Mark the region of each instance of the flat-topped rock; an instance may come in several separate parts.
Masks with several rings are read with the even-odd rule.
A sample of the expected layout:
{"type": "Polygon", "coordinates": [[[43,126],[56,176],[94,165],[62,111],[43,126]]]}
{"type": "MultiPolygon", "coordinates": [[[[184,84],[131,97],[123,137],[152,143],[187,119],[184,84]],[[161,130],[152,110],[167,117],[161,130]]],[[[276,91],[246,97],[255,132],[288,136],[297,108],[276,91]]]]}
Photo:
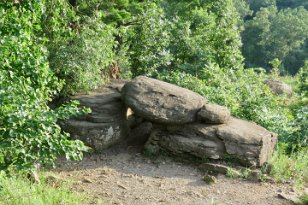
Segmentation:
{"type": "Polygon", "coordinates": [[[206,102],[206,99],[200,95],[189,90],[162,81],[142,76],[140,76],[125,84],[125,85],[122,89],[122,97],[127,107],[129,107],[133,110],[135,114],[148,120],[159,123],[172,124],[183,124],[195,121],[197,116],[198,112],[206,102]]]}

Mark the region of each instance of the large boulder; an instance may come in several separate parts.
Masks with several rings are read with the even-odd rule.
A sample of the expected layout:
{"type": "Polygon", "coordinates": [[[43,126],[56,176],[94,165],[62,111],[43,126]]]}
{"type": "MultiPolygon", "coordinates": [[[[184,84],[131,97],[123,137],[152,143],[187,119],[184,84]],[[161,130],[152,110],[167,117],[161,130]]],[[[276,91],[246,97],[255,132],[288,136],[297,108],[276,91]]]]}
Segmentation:
{"type": "Polygon", "coordinates": [[[274,80],[267,80],[266,79],[265,84],[269,86],[274,94],[279,95],[285,94],[290,97],[291,95],[292,97],[293,93],[292,87],[287,84],[280,81],[274,80]]]}
{"type": "Polygon", "coordinates": [[[206,99],[198,94],[186,89],[162,81],[142,76],[140,76],[125,84],[122,90],[122,97],[127,107],[129,107],[134,111],[135,115],[139,116],[149,121],[160,123],[171,124],[183,124],[195,121],[197,116],[198,111],[201,109],[206,102],[206,99]]]}
{"type": "Polygon", "coordinates": [[[209,125],[198,123],[187,124],[183,126],[171,126],[159,127],[153,130],[148,141],[145,146],[145,149],[150,152],[157,152],[160,150],[164,150],[176,155],[191,155],[202,159],[205,158],[214,159],[235,158],[242,164],[246,166],[262,166],[270,156],[273,150],[277,140],[277,135],[268,131],[261,127],[253,123],[233,118],[232,118],[227,124],[215,125],[209,125]]]}
{"type": "Polygon", "coordinates": [[[83,141],[87,145],[91,147],[96,151],[99,152],[112,145],[120,141],[125,137],[127,132],[126,111],[124,104],[122,103],[120,91],[121,87],[125,84],[119,81],[114,81],[113,83],[106,87],[94,90],[92,92],[84,94],[79,94],[72,97],[70,99],[79,101],[81,106],[89,107],[92,111],[91,113],[81,117],[72,119],[66,121],[60,122],[60,124],[64,131],[69,132],[74,139],[79,139],[83,141]]]}

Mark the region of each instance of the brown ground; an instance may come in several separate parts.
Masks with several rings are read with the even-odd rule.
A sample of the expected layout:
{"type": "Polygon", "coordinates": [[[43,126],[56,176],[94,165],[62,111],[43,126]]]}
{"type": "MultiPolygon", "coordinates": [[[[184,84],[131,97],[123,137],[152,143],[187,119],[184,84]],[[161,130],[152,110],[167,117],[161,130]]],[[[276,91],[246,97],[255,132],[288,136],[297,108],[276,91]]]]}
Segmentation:
{"type": "Polygon", "coordinates": [[[154,205],[158,204],[169,205],[205,205],[209,204],[222,205],[242,205],[246,204],[257,205],[283,205],[290,204],[288,201],[278,198],[278,192],[291,192],[291,185],[269,183],[253,182],[242,179],[231,179],[224,176],[218,176],[218,182],[212,185],[208,185],[202,180],[203,174],[194,164],[184,163],[177,161],[165,156],[161,156],[155,159],[146,158],[140,154],[140,149],[133,147],[126,147],[121,146],[107,150],[105,154],[88,156],[82,162],[67,162],[60,160],[57,171],[61,178],[74,181],[72,188],[78,192],[83,192],[88,193],[98,199],[102,199],[106,205],[112,204],[135,205],[154,205]]]}

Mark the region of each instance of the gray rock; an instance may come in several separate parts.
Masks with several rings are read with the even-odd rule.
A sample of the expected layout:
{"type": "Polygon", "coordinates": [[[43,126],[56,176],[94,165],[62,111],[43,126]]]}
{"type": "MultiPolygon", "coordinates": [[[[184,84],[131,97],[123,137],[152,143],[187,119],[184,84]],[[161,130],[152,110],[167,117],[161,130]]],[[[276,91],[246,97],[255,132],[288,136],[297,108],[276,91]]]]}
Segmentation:
{"type": "Polygon", "coordinates": [[[217,178],[214,176],[206,174],[206,175],[203,176],[203,181],[210,185],[213,184],[217,183],[217,178]]]}
{"type": "Polygon", "coordinates": [[[225,107],[219,105],[211,104],[205,104],[198,113],[198,119],[205,122],[205,123],[214,124],[223,124],[228,122],[230,118],[230,111],[225,107]]]}
{"type": "Polygon", "coordinates": [[[165,150],[177,155],[188,155],[195,156],[199,158],[220,159],[228,158],[231,156],[236,159],[242,164],[246,166],[261,166],[265,162],[272,153],[278,136],[253,123],[233,118],[232,117],[228,124],[216,125],[209,125],[198,123],[187,124],[182,126],[165,126],[165,128],[157,128],[153,130],[148,141],[145,146],[146,149],[153,150],[165,150]]]}
{"type": "Polygon", "coordinates": [[[219,159],[223,158],[225,153],[225,149],[223,141],[216,137],[216,127],[199,123],[193,123],[193,124],[169,126],[162,128],[158,127],[153,130],[148,141],[145,146],[146,149],[153,150],[165,150],[170,152],[175,155],[188,155],[195,156],[201,158],[219,159]]]}
{"type": "Polygon", "coordinates": [[[260,170],[251,170],[249,174],[248,179],[252,180],[253,181],[257,182],[261,180],[262,174],[260,170]]]}
{"type": "Polygon", "coordinates": [[[274,94],[279,95],[285,94],[290,97],[291,96],[293,95],[293,91],[292,87],[287,84],[280,81],[274,80],[267,80],[266,79],[265,84],[269,86],[274,94]]]}
{"type": "Polygon", "coordinates": [[[145,119],[153,122],[169,124],[183,124],[196,121],[197,112],[203,107],[207,100],[198,94],[186,89],[165,82],[142,76],[140,76],[125,84],[125,85],[122,89],[122,97],[127,107],[129,107],[133,110],[135,114],[145,119]]]}
{"type": "Polygon", "coordinates": [[[138,144],[143,145],[147,140],[151,132],[153,126],[151,122],[143,122],[130,131],[128,138],[128,144],[138,144]]]}
{"type": "Polygon", "coordinates": [[[78,139],[84,142],[88,146],[94,149],[95,151],[100,152],[106,148],[118,142],[125,137],[124,133],[122,133],[121,126],[125,126],[120,123],[122,122],[106,123],[96,123],[80,120],[72,119],[65,122],[61,122],[61,126],[64,131],[69,132],[74,139],[78,139]]]}
{"type": "Polygon", "coordinates": [[[277,141],[277,134],[268,131],[264,128],[254,123],[234,118],[232,118],[229,122],[223,126],[219,126],[217,129],[217,136],[224,141],[226,152],[228,155],[235,156],[239,159],[242,164],[250,166],[255,166],[259,167],[263,165],[268,159],[271,155],[274,149],[275,145],[277,141]]]}
{"type": "Polygon", "coordinates": [[[290,194],[284,193],[278,193],[278,197],[284,199],[293,203],[293,204],[297,204],[301,201],[300,200],[297,194],[295,193],[290,194]]]}
{"type": "MultiPolygon", "coordinates": [[[[93,148],[94,150],[99,152],[112,145],[120,141],[125,137],[127,132],[126,111],[125,107],[121,100],[121,95],[117,88],[121,87],[120,81],[117,81],[115,85],[112,84],[108,86],[103,88],[97,89],[87,94],[81,94],[71,97],[72,100],[76,100],[80,101],[80,106],[90,107],[92,111],[90,114],[77,118],[72,119],[65,121],[59,122],[63,130],[70,133],[73,138],[81,140],[87,145],[93,148]]],[[[122,87],[125,84],[122,82],[122,87]]]]}
{"type": "MultiPolygon", "coordinates": [[[[229,169],[232,169],[229,166],[221,164],[209,163],[204,163],[200,165],[199,168],[204,171],[210,172],[217,173],[225,175],[227,174],[229,169]]],[[[240,176],[240,172],[239,172],[235,170],[233,171],[236,172],[236,175],[240,176]]]]}

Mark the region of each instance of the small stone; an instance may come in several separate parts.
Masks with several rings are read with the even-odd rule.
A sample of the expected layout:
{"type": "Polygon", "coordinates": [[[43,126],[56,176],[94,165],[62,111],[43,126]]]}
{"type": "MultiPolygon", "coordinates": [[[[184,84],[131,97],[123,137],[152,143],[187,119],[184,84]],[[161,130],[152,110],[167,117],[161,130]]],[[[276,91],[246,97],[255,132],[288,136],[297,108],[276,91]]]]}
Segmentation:
{"type": "Polygon", "coordinates": [[[255,181],[259,181],[261,177],[261,174],[259,170],[253,170],[250,172],[249,179],[255,181]]]}
{"type": "MultiPolygon", "coordinates": [[[[204,163],[200,165],[199,168],[203,171],[211,172],[226,175],[230,169],[230,167],[226,165],[221,164],[209,163],[204,163]]],[[[240,174],[239,172],[233,169],[234,172],[236,172],[235,174],[239,176],[240,174]]]]}
{"type": "Polygon", "coordinates": [[[93,183],[93,181],[88,178],[85,178],[81,181],[84,183],[93,183]]]}
{"type": "Polygon", "coordinates": [[[123,185],[119,183],[118,182],[118,186],[123,189],[126,190],[128,190],[128,188],[123,185]]]}
{"type": "Polygon", "coordinates": [[[265,162],[262,167],[262,173],[266,174],[270,174],[273,168],[273,165],[267,162],[265,162]]]}
{"type": "Polygon", "coordinates": [[[217,178],[215,176],[209,175],[204,175],[203,177],[203,181],[204,181],[208,184],[213,184],[217,182],[217,178]]]}
{"type": "Polygon", "coordinates": [[[299,200],[298,196],[294,193],[290,194],[283,193],[279,193],[278,196],[278,197],[289,201],[294,203],[295,205],[299,200]]]}

